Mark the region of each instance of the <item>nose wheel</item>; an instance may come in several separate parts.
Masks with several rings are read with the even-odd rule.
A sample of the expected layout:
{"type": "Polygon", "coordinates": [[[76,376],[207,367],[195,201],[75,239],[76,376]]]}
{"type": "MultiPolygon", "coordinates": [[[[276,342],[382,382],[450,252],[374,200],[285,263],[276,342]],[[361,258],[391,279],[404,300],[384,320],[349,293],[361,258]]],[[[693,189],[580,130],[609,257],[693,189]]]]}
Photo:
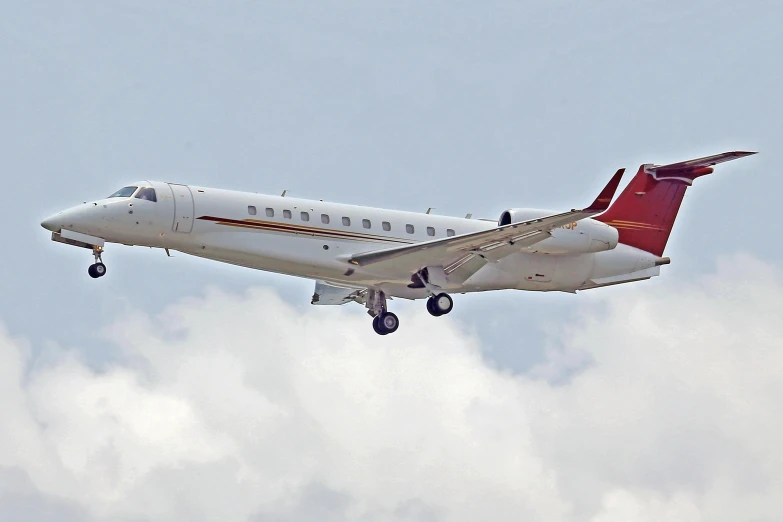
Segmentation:
{"type": "Polygon", "coordinates": [[[101,262],[91,265],[88,269],[88,274],[93,278],[98,278],[103,277],[106,273],[106,266],[101,262]]]}
{"type": "Polygon", "coordinates": [[[96,279],[102,277],[106,274],[106,265],[102,262],[101,255],[103,250],[99,247],[93,247],[93,254],[95,259],[95,263],[91,265],[88,269],[88,273],[92,278],[96,279]]]}

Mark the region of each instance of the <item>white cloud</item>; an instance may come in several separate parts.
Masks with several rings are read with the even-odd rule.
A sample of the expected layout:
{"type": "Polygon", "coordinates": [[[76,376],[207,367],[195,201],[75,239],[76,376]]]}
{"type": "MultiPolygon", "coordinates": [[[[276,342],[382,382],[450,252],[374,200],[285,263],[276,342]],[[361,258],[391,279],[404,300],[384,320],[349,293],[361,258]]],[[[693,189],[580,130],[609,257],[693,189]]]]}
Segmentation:
{"type": "MultiPolygon", "coordinates": [[[[777,406],[783,397],[783,328],[777,316],[783,302],[783,286],[779,271],[747,256],[723,259],[716,272],[691,283],[662,278],[654,282],[582,295],[585,310],[578,321],[550,334],[549,362],[528,375],[512,376],[484,364],[479,343],[447,318],[436,320],[417,307],[404,310],[401,330],[381,339],[369,329],[369,317],[346,308],[294,308],[268,289],[251,289],[243,297],[210,290],[202,299],[181,300],[156,319],[138,313],[107,327],[108,349],[120,349],[123,361],[96,372],[72,352],[60,350],[34,362],[23,342],[0,333],[0,494],[0,515],[57,509],[72,520],[520,520],[779,520],[783,515],[779,494],[783,489],[783,419],[777,406]]],[[[520,349],[525,350],[525,332],[508,332],[520,349]]]]}

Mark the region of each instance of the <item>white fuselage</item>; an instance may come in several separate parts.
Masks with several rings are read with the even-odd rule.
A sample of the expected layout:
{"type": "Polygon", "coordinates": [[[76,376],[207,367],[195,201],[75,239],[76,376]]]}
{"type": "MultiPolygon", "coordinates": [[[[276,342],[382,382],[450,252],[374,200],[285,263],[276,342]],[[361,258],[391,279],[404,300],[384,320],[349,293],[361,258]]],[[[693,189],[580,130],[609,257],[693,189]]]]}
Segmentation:
{"type": "MultiPolygon", "coordinates": [[[[245,267],[354,286],[380,289],[390,296],[421,298],[428,296],[427,290],[408,288],[411,274],[375,273],[371,267],[352,266],[346,261],[350,255],[498,227],[497,222],[400,211],[149,181],[135,185],[155,188],[157,202],[125,197],[116,197],[89,202],[64,211],[46,220],[44,226],[53,231],[68,230],[116,243],[163,248],[245,267]]],[[[554,231],[551,237],[526,249],[485,265],[465,281],[448,289],[454,293],[505,289],[567,292],[658,276],[657,256],[617,242],[617,230],[596,220],[585,219],[554,231]]],[[[529,219],[551,214],[546,210],[515,210],[516,216],[529,219]]]]}

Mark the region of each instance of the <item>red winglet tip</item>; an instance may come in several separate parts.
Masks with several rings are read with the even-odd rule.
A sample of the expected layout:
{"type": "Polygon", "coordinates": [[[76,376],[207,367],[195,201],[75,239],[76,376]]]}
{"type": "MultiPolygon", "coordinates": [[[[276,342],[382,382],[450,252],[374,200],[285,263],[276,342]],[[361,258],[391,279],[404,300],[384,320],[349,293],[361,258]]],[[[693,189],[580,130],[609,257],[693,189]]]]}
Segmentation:
{"type": "Polygon", "coordinates": [[[625,169],[621,167],[614,175],[595,200],[590,206],[584,210],[588,212],[602,212],[608,209],[616,191],[624,174],[625,169]]]}

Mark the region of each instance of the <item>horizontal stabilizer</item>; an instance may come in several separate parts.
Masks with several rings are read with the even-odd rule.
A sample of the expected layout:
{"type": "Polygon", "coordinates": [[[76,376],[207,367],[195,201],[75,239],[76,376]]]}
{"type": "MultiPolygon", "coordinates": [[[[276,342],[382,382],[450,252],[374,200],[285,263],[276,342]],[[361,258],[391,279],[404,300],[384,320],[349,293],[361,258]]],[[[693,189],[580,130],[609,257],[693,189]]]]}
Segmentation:
{"type": "Polygon", "coordinates": [[[711,167],[721,163],[755,154],[758,152],[742,151],[732,151],[696,159],[665,165],[645,165],[645,172],[653,175],[655,179],[663,179],[669,177],[682,177],[691,181],[699,176],[712,173],[711,167]]]}

